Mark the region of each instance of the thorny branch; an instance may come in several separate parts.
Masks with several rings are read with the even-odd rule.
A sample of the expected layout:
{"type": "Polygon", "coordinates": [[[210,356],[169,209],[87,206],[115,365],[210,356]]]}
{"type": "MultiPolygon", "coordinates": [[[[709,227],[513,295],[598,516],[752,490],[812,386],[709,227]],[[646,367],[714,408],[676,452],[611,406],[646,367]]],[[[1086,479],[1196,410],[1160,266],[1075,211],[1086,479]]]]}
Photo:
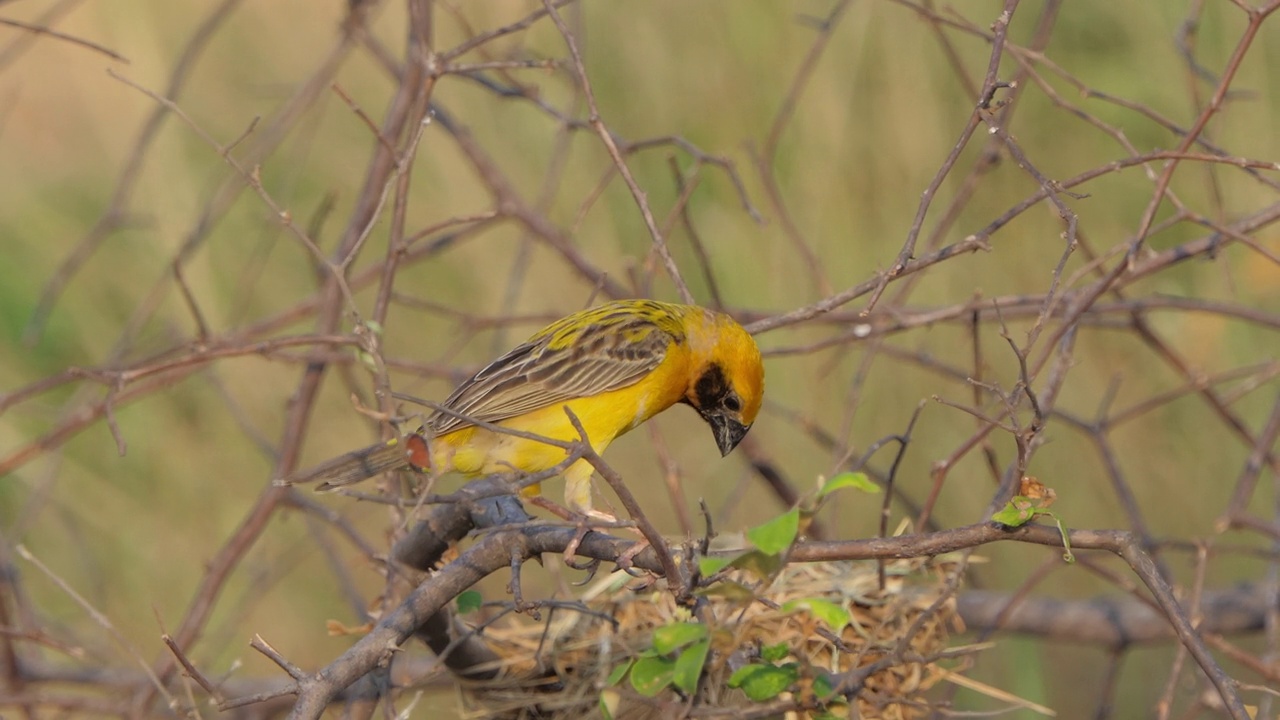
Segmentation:
{"type": "MultiPolygon", "coordinates": [[[[171,115],[213,178],[159,273],[99,359],[60,366],[0,392],[0,474],[22,488],[15,520],[0,544],[0,678],[7,706],[32,719],[50,710],[137,717],[195,708],[202,692],[220,706],[316,718],[332,701],[351,700],[354,714],[380,703],[391,717],[400,689],[432,682],[442,669],[469,678],[495,658],[478,630],[467,630],[446,610],[462,591],[493,573],[512,572],[513,611],[541,607],[524,561],[572,549],[579,556],[666,576],[670,591],[686,600],[693,577],[692,543],[676,544],[654,510],[640,475],[613,471],[586,443],[563,443],[569,461],[585,457],[607,481],[644,541],[530,521],[509,494],[511,480],[475,481],[454,493],[400,477],[330,505],[260,479],[237,496],[220,490],[222,469],[191,469],[190,481],[239,514],[199,549],[199,582],[165,588],[186,602],[174,632],[150,639],[127,638],[87,590],[85,578],[26,548],[85,545],[63,475],[87,463],[73,439],[102,426],[121,453],[139,450],[136,413],[177,393],[214,387],[222,405],[199,406],[200,418],[234,415],[246,442],[221,445],[226,453],[261,451],[282,478],[300,459],[329,380],[335,377],[369,419],[370,435],[411,419],[395,402],[411,382],[439,382],[442,388],[480,367],[460,350],[537,326],[597,295],[621,298],[649,289],[654,256],[682,301],[712,304],[760,334],[770,364],[770,397],[755,431],[739,453],[751,467],[703,506],[708,526],[732,532],[764,505],[740,500],[759,492],[778,507],[805,496],[804,478],[820,472],[862,469],[886,488],[875,533],[848,505],[834,502],[793,548],[789,562],[923,557],[982,547],[1010,567],[997,542],[1059,546],[1057,530],[1035,524],[1009,529],[986,522],[1025,474],[1052,475],[1072,524],[1125,529],[1070,530],[1073,548],[1098,551],[1066,569],[1053,560],[991,589],[962,590],[961,580],[997,581],[979,565],[948,579],[961,614],[973,630],[1085,642],[1109,649],[1095,707],[1107,709],[1123,689],[1122,659],[1131,646],[1173,640],[1178,647],[1156,701],[1162,717],[1188,702],[1178,691],[1196,661],[1195,680],[1234,718],[1246,717],[1242,694],[1275,682],[1280,515],[1264,505],[1257,489],[1280,476],[1280,324],[1272,299],[1280,177],[1268,146],[1242,141],[1230,122],[1251,122],[1249,70],[1280,3],[1192,3],[1177,40],[1192,112],[1127,99],[1077,76],[1055,43],[1058,25],[1079,4],[1006,1],[993,18],[938,9],[932,1],[895,0],[893,10],[923,21],[968,105],[943,125],[947,144],[910,189],[902,238],[830,237],[803,217],[807,175],[788,166],[820,124],[832,86],[852,96],[866,91],[855,73],[831,85],[829,64],[843,71],[859,3],[835,2],[821,17],[795,19],[804,34],[776,84],[752,77],[752,90],[773,98],[759,138],[701,143],[702,130],[661,127],[661,135],[626,138],[646,117],[641,87],[620,88],[606,60],[605,35],[586,42],[601,5],[568,0],[534,2],[517,17],[407,0],[400,54],[368,21],[393,3],[356,0],[275,109],[230,113],[233,131],[199,109],[221,38],[245,20],[239,0],[222,0],[186,36],[161,90],[108,71],[149,107],[96,218],[51,264],[23,334],[34,355],[115,239],[148,231],[152,209],[141,198],[171,115]],[[294,513],[308,518],[303,556],[319,547],[359,622],[372,628],[332,662],[303,662],[270,644],[269,628],[234,626],[279,669],[277,678],[223,677],[206,669],[226,640],[212,622],[243,583],[261,596],[295,564],[258,558],[294,513]],[[1216,476],[1195,482],[1193,502],[1212,510],[1204,529],[1170,538],[1151,488],[1193,470],[1176,445],[1181,425],[1221,438],[1213,447],[1216,476]],[[364,143],[363,174],[348,168],[323,202],[313,202],[296,181],[326,149],[319,117],[338,112],[364,143]],[[608,193],[620,177],[647,233],[649,261],[610,255],[599,216],[636,219],[616,209],[608,193]],[[512,227],[520,234],[500,312],[452,291],[466,279],[455,268],[481,264],[486,284],[512,227]],[[290,372],[267,421],[225,380],[233,366],[290,372]],[[199,251],[238,255],[251,278],[226,313],[199,251]],[[218,229],[256,212],[261,235],[292,238],[286,249],[225,252],[218,229]],[[35,600],[20,558],[72,601],[90,628],[74,631],[35,600]],[[1053,107],[1052,131],[1103,139],[1078,159],[1044,139],[1029,96],[1053,107]],[[1106,589],[1090,600],[1065,601],[1038,590],[1050,575],[1084,572],[1106,589]],[[285,303],[248,299],[275,280],[272,252],[285,253],[305,278],[285,303]],[[1215,61],[1212,45],[1195,33],[1208,13],[1237,13],[1243,21],[1215,61]],[[518,162],[542,150],[513,152],[503,132],[526,140],[546,125],[555,137],[538,172],[518,162]],[[772,225],[755,208],[733,155],[745,155],[757,173],[772,225]],[[1216,566],[1267,567],[1238,586],[1212,586],[1216,566]],[[377,98],[349,72],[368,60],[389,89],[377,98]],[[421,638],[437,654],[424,664],[396,653],[411,637],[421,638]],[[670,238],[677,225],[690,240],[697,265],[685,268],[670,238]],[[1265,633],[1265,652],[1226,639],[1227,635],[1265,633]],[[387,517],[381,537],[360,513],[375,505],[387,517]],[[644,164],[664,152],[660,186],[644,164]],[[1165,446],[1130,438],[1153,426],[1165,446]],[[891,535],[895,517],[914,521],[914,531],[891,535]],[[176,323],[164,315],[169,295],[183,308],[176,323]],[[1194,571],[1181,573],[1177,553],[1194,553],[1194,571]],[[708,297],[696,297],[683,278],[701,278],[708,297]],[[380,584],[372,591],[357,577],[373,567],[380,584]],[[795,380],[815,369],[811,390],[795,391],[795,380]],[[866,438],[899,438],[897,454],[866,438]]],[[[19,39],[0,49],[0,80],[17,73],[26,50],[37,42],[116,62],[139,57],[96,34],[56,29],[79,3],[63,0],[35,20],[0,19],[19,39]]],[[[688,534],[685,484],[692,463],[676,462],[677,441],[655,442],[668,497],[688,534]]],[[[4,86],[0,142],[8,141],[16,91],[4,86]]],[[[793,699],[755,707],[744,717],[797,710],[793,699]]],[[[866,169],[824,146],[821,161],[866,169]]],[[[164,440],[156,451],[180,456],[182,447],[164,440]]],[[[854,693],[870,670],[847,674],[854,693]]]]}

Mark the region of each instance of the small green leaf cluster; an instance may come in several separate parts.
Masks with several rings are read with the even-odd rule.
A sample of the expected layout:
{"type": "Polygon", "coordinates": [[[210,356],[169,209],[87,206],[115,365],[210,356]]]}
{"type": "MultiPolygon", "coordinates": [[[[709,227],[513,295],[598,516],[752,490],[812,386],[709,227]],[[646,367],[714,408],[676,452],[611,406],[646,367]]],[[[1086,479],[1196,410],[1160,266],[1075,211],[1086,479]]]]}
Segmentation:
{"type": "MultiPolygon", "coordinates": [[[[710,632],[706,625],[694,622],[679,622],[656,628],[653,634],[652,646],[614,669],[606,682],[609,687],[616,685],[627,675],[633,689],[642,696],[653,697],[668,687],[674,687],[687,695],[695,692],[711,647],[710,632]]],[[[601,709],[607,713],[603,703],[601,709]]]]}
{"type": "MultiPolygon", "coordinates": [[[[699,558],[699,572],[704,577],[709,577],[726,568],[743,569],[763,579],[773,577],[785,564],[786,554],[821,506],[837,491],[852,488],[871,493],[878,492],[878,487],[863,473],[845,472],[825,481],[816,494],[779,516],[747,531],[745,535],[754,547],[734,557],[717,556],[699,558]]],[[[724,596],[734,595],[739,593],[732,583],[723,583],[704,592],[724,596]]]]}
{"type": "MultiPolygon", "coordinates": [[[[632,688],[643,696],[652,697],[670,687],[688,695],[695,693],[712,648],[712,634],[706,625],[695,622],[677,622],[654,629],[651,647],[615,668],[606,683],[611,689],[627,677],[632,688]]],[[[815,495],[800,505],[745,532],[752,547],[737,556],[699,557],[699,573],[707,579],[728,568],[743,570],[761,579],[772,578],[784,566],[787,554],[813,516],[832,493],[849,487],[872,493],[878,491],[875,485],[862,473],[843,473],[825,482],[815,495]]],[[[729,687],[741,689],[748,698],[758,702],[773,699],[795,687],[806,676],[803,667],[795,662],[783,662],[791,651],[786,643],[761,648],[760,657],[734,672],[728,682],[729,687]]],[[[806,611],[837,634],[852,621],[848,608],[820,597],[791,600],[782,606],[784,613],[806,611]]],[[[748,602],[755,600],[754,590],[742,583],[723,578],[698,592],[748,602]]],[[[813,679],[811,686],[819,703],[829,702],[834,693],[827,675],[813,679]]],[[[611,718],[616,691],[606,690],[601,696],[599,707],[604,717],[611,718]]]]}
{"type": "Polygon", "coordinates": [[[786,692],[791,692],[802,686],[807,686],[805,706],[821,709],[810,716],[822,720],[834,719],[841,716],[832,712],[832,707],[847,703],[846,698],[837,692],[836,677],[823,671],[812,677],[812,682],[804,683],[805,678],[812,675],[812,667],[808,671],[797,662],[785,660],[791,652],[786,643],[761,647],[758,659],[736,670],[727,682],[729,687],[739,689],[753,702],[764,702],[775,699],[786,692]]]}

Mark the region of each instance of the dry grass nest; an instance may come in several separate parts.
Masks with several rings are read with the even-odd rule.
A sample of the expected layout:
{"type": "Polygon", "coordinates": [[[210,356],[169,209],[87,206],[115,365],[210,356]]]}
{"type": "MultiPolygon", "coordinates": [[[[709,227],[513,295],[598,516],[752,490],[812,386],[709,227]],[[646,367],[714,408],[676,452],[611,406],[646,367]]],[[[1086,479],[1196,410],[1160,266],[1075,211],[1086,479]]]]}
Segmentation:
{"type": "Polygon", "coordinates": [[[734,715],[752,707],[778,706],[777,715],[903,719],[926,715],[931,706],[925,693],[944,679],[953,679],[965,649],[948,648],[950,633],[962,630],[948,586],[948,563],[903,559],[886,564],[884,589],[875,562],[831,562],[787,565],[769,582],[737,570],[709,589],[697,620],[661,584],[638,590],[627,586],[626,577],[605,579],[586,592],[580,607],[543,610],[541,621],[514,615],[485,629],[484,636],[502,660],[495,680],[464,685],[461,702],[465,717],[558,718],[602,717],[606,712],[616,718],[734,715]],[[632,660],[646,653],[658,664],[676,662],[697,643],[660,655],[654,647],[655,631],[675,625],[706,622],[696,630],[709,646],[700,675],[686,676],[683,691],[670,681],[645,693],[637,691],[632,660]],[[765,672],[783,680],[784,689],[754,701],[741,687],[730,687],[735,671],[750,666],[779,668],[765,672]],[[832,703],[829,685],[853,668],[870,672],[853,699],[857,711],[840,697],[832,703]],[[847,610],[849,622],[837,630],[830,623],[833,610],[847,610]]]}

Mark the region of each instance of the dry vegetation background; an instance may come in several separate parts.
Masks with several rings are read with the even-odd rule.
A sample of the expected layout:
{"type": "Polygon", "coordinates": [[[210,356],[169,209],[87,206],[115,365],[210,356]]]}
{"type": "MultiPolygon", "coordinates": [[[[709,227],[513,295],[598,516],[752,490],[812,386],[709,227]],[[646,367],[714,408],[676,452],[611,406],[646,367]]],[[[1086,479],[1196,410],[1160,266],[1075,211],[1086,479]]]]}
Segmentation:
{"type": "MultiPolygon", "coordinates": [[[[326,632],[328,620],[359,627],[386,587],[375,561],[403,528],[405,513],[376,503],[270,487],[271,477],[374,441],[386,430],[351,407],[395,408],[382,388],[440,400],[459,379],[548,320],[610,295],[680,299],[665,252],[699,304],[722,305],[756,330],[768,364],[767,406],[745,446],[723,461],[694,414],[678,408],[614,445],[607,458],[663,533],[680,537],[704,497],[719,529],[732,534],[776,515],[822,476],[862,467],[884,479],[912,417],[919,413],[897,467],[888,530],[909,518],[923,531],[980,524],[1026,473],[1057,489],[1056,511],[1072,529],[1127,529],[1168,579],[1243,703],[1277,718],[1280,680],[1278,435],[1280,431],[1280,20],[1244,1],[996,2],[558,3],[559,28],[540,2],[9,0],[0,10],[0,576],[0,706],[15,715],[173,715],[144,669],[164,674],[179,704],[213,715],[200,689],[180,684],[160,634],[170,632],[201,670],[244,694],[288,681],[282,669],[246,644],[257,633],[306,673],[321,669],[357,639],[326,632]],[[611,135],[650,211],[657,242],[600,132],[611,135]]],[[[958,598],[977,634],[985,621],[1010,624],[966,674],[1073,717],[1218,716],[1232,711],[1162,617],[1148,612],[1148,584],[1109,552],[1082,550],[1075,566],[1039,544],[983,541],[958,598]]],[[[818,515],[827,540],[880,534],[880,499],[847,496],[818,515]]],[[[581,577],[552,561],[525,569],[526,600],[581,577]]],[[[938,700],[962,711],[1006,708],[983,694],[940,688],[938,700]]],[[[416,678],[452,703],[446,674],[416,678]]],[[[487,599],[503,600],[507,575],[480,585],[487,599]]]]}

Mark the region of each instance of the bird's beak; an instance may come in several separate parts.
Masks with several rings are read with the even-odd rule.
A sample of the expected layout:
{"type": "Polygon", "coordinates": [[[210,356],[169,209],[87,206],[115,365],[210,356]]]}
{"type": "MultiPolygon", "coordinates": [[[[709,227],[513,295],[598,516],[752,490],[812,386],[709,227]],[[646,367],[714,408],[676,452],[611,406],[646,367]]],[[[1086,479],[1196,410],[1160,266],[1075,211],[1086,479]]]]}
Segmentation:
{"type": "Polygon", "coordinates": [[[713,430],[718,447],[724,456],[733,450],[745,436],[750,427],[730,418],[719,415],[713,415],[707,418],[713,430]]]}

